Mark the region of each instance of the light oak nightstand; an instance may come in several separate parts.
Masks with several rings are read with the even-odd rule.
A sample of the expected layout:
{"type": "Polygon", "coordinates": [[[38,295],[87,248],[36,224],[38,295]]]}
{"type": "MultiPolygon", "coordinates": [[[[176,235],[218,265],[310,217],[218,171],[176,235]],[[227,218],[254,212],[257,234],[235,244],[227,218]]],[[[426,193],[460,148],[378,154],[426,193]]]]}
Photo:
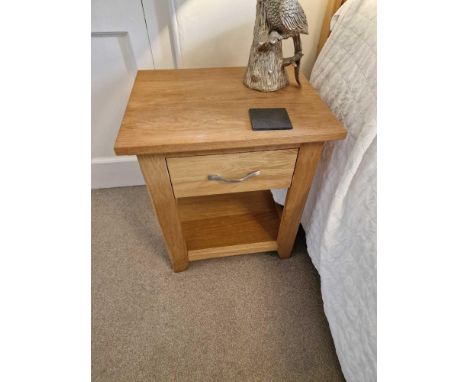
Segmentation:
{"type": "Polygon", "coordinates": [[[186,270],[190,261],[226,256],[271,251],[277,251],[281,258],[288,258],[291,254],[303,209],[324,141],[344,139],[346,131],[302,75],[302,88],[294,85],[273,93],[262,93],[246,88],[242,82],[245,68],[218,68],[212,69],[156,70],[138,72],[121,127],[114,148],[117,155],[137,155],[156,214],[159,220],[174,272],[186,270]],[[286,108],[293,126],[293,130],[252,131],[248,112],[249,108],[286,108]],[[276,207],[270,192],[271,188],[289,188],[285,205],[282,211],[276,207]]]}

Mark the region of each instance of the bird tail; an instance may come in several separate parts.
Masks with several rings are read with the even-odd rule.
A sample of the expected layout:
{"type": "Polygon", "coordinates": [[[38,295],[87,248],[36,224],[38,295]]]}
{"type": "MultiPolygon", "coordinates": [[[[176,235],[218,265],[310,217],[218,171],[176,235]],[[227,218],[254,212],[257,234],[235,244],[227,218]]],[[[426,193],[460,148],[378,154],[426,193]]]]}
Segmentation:
{"type": "Polygon", "coordinates": [[[295,71],[295,76],[296,82],[301,86],[299,72],[300,74],[300,66],[302,55],[302,46],[301,41],[300,34],[298,34],[293,36],[294,48],[294,50],[295,56],[299,57],[296,59],[294,71],[295,71]]]}

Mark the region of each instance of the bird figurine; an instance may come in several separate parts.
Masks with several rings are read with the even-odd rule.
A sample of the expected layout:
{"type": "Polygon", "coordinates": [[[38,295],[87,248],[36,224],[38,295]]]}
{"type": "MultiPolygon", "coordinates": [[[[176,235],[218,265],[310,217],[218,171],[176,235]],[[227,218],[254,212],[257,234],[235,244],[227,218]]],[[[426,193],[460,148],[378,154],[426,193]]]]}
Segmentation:
{"type": "Polygon", "coordinates": [[[303,54],[300,34],[308,34],[308,25],[305,13],[298,0],[265,0],[266,12],[266,20],[270,31],[269,36],[270,43],[274,44],[279,41],[292,37],[294,44],[294,56],[283,60],[283,66],[292,65],[295,67],[295,77],[298,84],[300,85],[299,73],[300,69],[300,64],[303,54]]]}

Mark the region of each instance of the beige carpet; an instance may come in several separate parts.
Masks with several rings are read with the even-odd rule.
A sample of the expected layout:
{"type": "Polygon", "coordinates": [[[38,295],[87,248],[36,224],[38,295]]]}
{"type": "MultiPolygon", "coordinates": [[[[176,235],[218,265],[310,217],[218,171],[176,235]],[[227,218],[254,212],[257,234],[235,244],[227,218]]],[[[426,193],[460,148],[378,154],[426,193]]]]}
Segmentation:
{"type": "Polygon", "coordinates": [[[144,186],[92,191],[92,378],[93,382],[144,381],[342,381],[343,379],[322,305],[319,277],[306,252],[303,236],[298,238],[293,257],[288,260],[281,260],[273,253],[230,257],[191,263],[187,271],[175,275],[170,268],[159,227],[155,221],[144,186]]]}

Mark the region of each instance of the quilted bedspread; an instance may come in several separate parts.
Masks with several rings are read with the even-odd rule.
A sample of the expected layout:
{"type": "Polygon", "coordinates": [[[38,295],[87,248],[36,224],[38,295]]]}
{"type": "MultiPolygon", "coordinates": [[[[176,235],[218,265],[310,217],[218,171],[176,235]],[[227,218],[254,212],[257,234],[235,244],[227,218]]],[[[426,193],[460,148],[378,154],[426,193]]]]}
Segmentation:
{"type": "MultiPolygon", "coordinates": [[[[305,231],[309,255],[320,274],[324,309],[329,323],[344,376],[350,382],[376,381],[376,375],[376,124],[376,0],[348,0],[332,19],[332,33],[317,60],[312,72],[311,81],[323,99],[348,130],[348,135],[345,140],[326,144],[302,218],[302,224],[305,231]]],[[[286,195],[285,190],[275,190],[273,195],[278,202],[283,203],[286,195]]]]}

